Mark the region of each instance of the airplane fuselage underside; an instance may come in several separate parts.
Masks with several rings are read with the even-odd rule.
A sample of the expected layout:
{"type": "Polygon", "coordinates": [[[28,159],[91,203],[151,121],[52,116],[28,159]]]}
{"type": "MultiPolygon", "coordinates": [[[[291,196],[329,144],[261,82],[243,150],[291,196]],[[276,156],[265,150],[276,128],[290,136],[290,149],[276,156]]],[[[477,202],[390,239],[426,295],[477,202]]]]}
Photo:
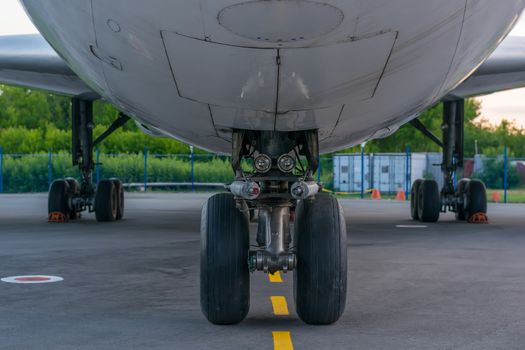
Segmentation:
{"type": "Polygon", "coordinates": [[[271,0],[265,1],[219,0],[182,1],[96,0],[58,1],[54,0],[23,0],[25,7],[40,31],[79,76],[103,97],[141,122],[179,139],[215,151],[230,152],[231,129],[290,131],[318,129],[321,152],[328,152],[372,138],[388,135],[420,111],[436,102],[454,88],[488,57],[512,27],[524,7],[525,0],[507,0],[503,3],[491,0],[336,0],[314,1],[271,0]]]}

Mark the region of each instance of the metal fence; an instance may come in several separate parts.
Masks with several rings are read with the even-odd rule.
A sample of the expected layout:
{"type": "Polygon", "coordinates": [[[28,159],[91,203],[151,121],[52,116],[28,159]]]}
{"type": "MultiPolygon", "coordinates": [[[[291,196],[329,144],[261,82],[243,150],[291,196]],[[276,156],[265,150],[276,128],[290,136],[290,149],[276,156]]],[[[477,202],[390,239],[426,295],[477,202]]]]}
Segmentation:
{"type": "Polygon", "coordinates": [[[366,155],[356,154],[343,154],[334,156],[334,183],[333,187],[335,191],[342,192],[358,193],[363,194],[368,189],[376,189],[383,193],[395,193],[401,190],[408,192],[410,187],[410,171],[411,157],[403,154],[370,154],[366,155]]]}
{"type": "MultiPolygon", "coordinates": [[[[129,186],[145,190],[156,187],[182,188],[192,190],[202,187],[208,188],[217,187],[219,183],[226,183],[232,181],[233,177],[229,157],[215,154],[152,154],[147,149],[141,154],[102,154],[97,151],[95,155],[95,165],[93,177],[96,182],[103,178],[118,177],[129,186]]],[[[80,174],[78,167],[72,165],[71,155],[66,153],[54,153],[50,150],[47,154],[3,154],[0,148],[0,193],[40,192],[47,191],[52,181],[59,178],[72,177],[78,178],[80,174]]]]}
{"type": "MultiPolygon", "coordinates": [[[[219,188],[221,184],[230,182],[234,179],[229,157],[215,154],[152,154],[146,148],[142,154],[102,154],[97,151],[95,157],[97,165],[94,170],[94,180],[98,182],[102,178],[118,177],[131,188],[142,190],[157,188],[193,190],[219,188]]],[[[407,195],[413,181],[419,178],[433,178],[441,185],[443,181],[440,167],[441,153],[412,153],[386,154],[366,154],[364,151],[358,154],[339,154],[321,157],[317,179],[325,188],[338,192],[351,193],[364,199],[370,189],[378,189],[382,194],[391,195],[403,190],[407,195]]],[[[51,149],[47,154],[4,154],[0,147],[0,192],[46,192],[53,179],[79,176],[79,169],[71,165],[71,155],[64,153],[53,153],[51,149]]],[[[525,185],[525,158],[508,158],[505,153],[498,157],[477,156],[471,159],[466,159],[463,172],[455,177],[481,177],[491,189],[502,190],[502,201],[506,200],[508,188],[515,189],[525,185]]]]}
{"type": "MultiPolygon", "coordinates": [[[[442,153],[408,153],[402,154],[336,154],[333,158],[333,191],[359,195],[363,198],[368,190],[377,188],[382,194],[393,195],[401,191],[405,192],[406,199],[413,182],[418,179],[435,179],[441,189],[444,182],[441,166],[442,158],[442,153]]],[[[484,181],[488,188],[490,200],[506,202],[510,194],[512,201],[519,202],[525,202],[525,158],[509,158],[506,151],[501,156],[489,157],[481,155],[465,159],[464,164],[454,176],[455,181],[461,178],[478,178],[484,181]]]]}

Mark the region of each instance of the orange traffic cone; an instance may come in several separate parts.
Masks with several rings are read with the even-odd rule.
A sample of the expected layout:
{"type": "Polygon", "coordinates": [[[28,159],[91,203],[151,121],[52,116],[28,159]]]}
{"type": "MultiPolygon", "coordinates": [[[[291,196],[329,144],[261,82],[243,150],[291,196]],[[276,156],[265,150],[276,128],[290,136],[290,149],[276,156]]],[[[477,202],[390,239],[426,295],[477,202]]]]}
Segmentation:
{"type": "Polygon", "coordinates": [[[396,196],[396,200],[399,201],[406,201],[406,195],[404,191],[403,190],[399,190],[396,196]]]}
{"type": "Polygon", "coordinates": [[[373,189],[372,193],[371,198],[375,200],[380,200],[381,198],[381,194],[379,190],[375,189],[373,189]]]}
{"type": "Polygon", "coordinates": [[[501,196],[499,192],[498,191],[494,191],[492,194],[492,200],[497,203],[501,202],[501,196]]]}

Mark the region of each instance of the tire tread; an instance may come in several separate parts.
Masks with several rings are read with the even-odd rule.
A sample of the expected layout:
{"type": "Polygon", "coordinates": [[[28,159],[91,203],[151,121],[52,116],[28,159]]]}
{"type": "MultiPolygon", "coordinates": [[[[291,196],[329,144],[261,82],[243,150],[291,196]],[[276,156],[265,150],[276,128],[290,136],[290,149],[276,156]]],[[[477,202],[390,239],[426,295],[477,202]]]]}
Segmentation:
{"type": "Polygon", "coordinates": [[[249,292],[250,280],[248,265],[249,235],[249,228],[248,217],[237,208],[233,195],[226,193],[221,193],[210,198],[203,208],[201,228],[201,307],[204,314],[211,323],[224,325],[239,323],[245,318],[249,310],[250,300],[249,292]]]}
{"type": "Polygon", "coordinates": [[[347,266],[346,227],[341,207],[336,198],[330,195],[320,194],[313,200],[300,201],[296,212],[295,237],[298,265],[294,275],[294,293],[297,313],[305,323],[321,325],[331,324],[337,321],[344,311],[346,302],[347,266]]]}

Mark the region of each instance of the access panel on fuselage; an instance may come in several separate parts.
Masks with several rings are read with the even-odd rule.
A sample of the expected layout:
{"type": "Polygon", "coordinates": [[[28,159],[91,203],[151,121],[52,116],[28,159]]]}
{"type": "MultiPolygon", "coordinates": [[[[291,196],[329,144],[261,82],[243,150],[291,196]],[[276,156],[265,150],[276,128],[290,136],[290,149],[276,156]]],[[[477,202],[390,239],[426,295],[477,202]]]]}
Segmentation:
{"type": "Polygon", "coordinates": [[[270,112],[275,112],[277,92],[277,66],[276,62],[277,50],[273,49],[259,49],[233,46],[214,43],[198,39],[191,38],[171,32],[161,32],[180,97],[208,104],[225,107],[231,107],[270,112]]]}
{"type": "Polygon", "coordinates": [[[295,110],[318,109],[357,102],[372,98],[379,83],[398,34],[394,32],[388,32],[369,36],[365,38],[353,38],[343,42],[325,46],[283,49],[279,50],[280,59],[278,108],[279,112],[295,110]]]}

